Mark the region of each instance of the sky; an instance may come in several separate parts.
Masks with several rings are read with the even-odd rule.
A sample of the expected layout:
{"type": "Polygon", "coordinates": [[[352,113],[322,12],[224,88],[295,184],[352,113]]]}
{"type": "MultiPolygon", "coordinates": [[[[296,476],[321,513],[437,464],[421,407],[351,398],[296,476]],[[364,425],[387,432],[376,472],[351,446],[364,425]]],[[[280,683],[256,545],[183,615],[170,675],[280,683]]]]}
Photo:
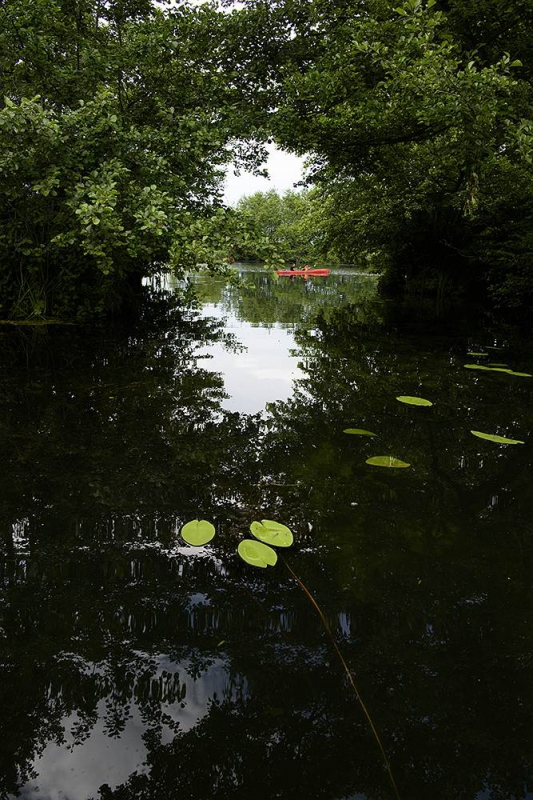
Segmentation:
{"type": "Polygon", "coordinates": [[[295,189],[294,184],[301,180],[303,172],[303,159],[296,156],[280,150],[273,145],[267,145],[269,156],[266,166],[270,175],[269,179],[255,176],[251,173],[243,172],[237,177],[230,168],[225,183],[224,201],[229,205],[234,205],[241,197],[258,192],[264,192],[274,189],[279,193],[295,189]]]}

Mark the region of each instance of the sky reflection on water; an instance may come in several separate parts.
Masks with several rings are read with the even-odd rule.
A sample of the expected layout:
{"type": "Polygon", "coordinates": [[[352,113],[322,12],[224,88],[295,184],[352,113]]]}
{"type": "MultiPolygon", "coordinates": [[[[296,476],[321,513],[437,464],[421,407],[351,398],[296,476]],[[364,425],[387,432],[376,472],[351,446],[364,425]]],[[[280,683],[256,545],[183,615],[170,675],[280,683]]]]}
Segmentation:
{"type": "MultiPolygon", "coordinates": [[[[289,327],[278,324],[267,327],[249,323],[223,311],[219,306],[212,304],[205,304],[202,310],[203,316],[226,320],[225,329],[235,335],[237,341],[247,348],[240,353],[229,352],[222,343],[215,343],[206,348],[205,353],[212,357],[213,370],[223,374],[225,390],[230,396],[222,403],[222,407],[230,411],[253,414],[263,411],[267,403],[279,400],[287,400],[292,394],[293,381],[302,374],[298,367],[298,359],[290,353],[295,344],[292,331],[289,327]]],[[[204,365],[209,369],[209,361],[204,365]]]]}

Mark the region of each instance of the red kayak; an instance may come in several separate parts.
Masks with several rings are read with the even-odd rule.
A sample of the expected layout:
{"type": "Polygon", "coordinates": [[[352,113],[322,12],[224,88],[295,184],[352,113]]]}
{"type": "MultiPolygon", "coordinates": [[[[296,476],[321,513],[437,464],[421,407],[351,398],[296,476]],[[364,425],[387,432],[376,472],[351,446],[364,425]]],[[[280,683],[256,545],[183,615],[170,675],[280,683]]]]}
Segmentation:
{"type": "Polygon", "coordinates": [[[329,269],[295,269],[293,270],[277,270],[277,276],[327,276],[331,273],[329,269]]]}

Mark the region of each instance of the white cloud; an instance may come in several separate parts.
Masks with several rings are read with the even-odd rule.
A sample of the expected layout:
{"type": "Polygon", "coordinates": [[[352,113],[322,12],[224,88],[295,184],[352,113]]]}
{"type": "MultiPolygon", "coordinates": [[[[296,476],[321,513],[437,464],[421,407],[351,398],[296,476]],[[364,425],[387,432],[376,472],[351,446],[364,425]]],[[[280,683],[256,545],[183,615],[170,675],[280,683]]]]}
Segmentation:
{"type": "Polygon", "coordinates": [[[259,177],[247,172],[243,172],[237,177],[230,167],[225,183],[224,201],[230,205],[234,205],[241,197],[258,192],[264,192],[274,189],[279,193],[295,189],[295,184],[302,179],[304,159],[281,150],[272,145],[267,145],[269,155],[266,165],[270,178],[259,177]]]}

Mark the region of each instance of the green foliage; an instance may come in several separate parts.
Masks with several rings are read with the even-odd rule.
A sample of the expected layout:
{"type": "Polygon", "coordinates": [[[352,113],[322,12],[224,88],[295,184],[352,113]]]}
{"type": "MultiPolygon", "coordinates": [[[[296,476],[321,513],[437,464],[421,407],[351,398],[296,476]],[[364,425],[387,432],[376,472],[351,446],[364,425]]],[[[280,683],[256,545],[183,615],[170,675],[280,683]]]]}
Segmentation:
{"type": "Polygon", "coordinates": [[[288,527],[278,522],[267,520],[262,520],[261,522],[253,521],[250,526],[250,530],[254,537],[269,545],[279,547],[288,547],[292,545],[294,538],[292,533],[288,527]]]}
{"type": "Polygon", "coordinates": [[[390,468],[406,468],[411,465],[395,457],[391,456],[375,456],[367,459],[366,463],[370,465],[375,466],[390,468]]]}
{"type": "MultiPolygon", "coordinates": [[[[282,258],[300,263],[322,259],[328,260],[332,258],[325,245],[326,236],[320,202],[315,192],[301,191],[303,192],[288,191],[280,196],[274,189],[267,192],[258,192],[242,198],[237,205],[237,211],[257,226],[259,235],[273,246],[282,258]]],[[[239,251],[238,256],[242,261],[262,257],[254,241],[254,249],[239,251]]]]}
{"type": "MultiPolygon", "coordinates": [[[[492,0],[473,5],[461,0],[434,2],[374,0],[368,3],[279,0],[269,4],[269,26],[279,54],[269,87],[276,109],[270,122],[277,141],[299,154],[310,154],[310,180],[317,185],[330,249],[334,247],[342,260],[373,266],[386,273],[389,288],[415,282],[443,293],[448,287],[463,288],[482,287],[501,305],[525,305],[533,290],[531,267],[533,252],[533,96],[530,79],[533,71],[533,15],[530,3],[520,0],[505,4],[492,0]]],[[[256,21],[265,14],[263,2],[251,0],[243,14],[256,21]]]]}
{"type": "Polygon", "coordinates": [[[466,369],[483,371],[490,372],[496,372],[503,373],[516,376],[525,377],[531,377],[533,376],[529,373],[515,371],[506,367],[488,366],[477,364],[465,364],[464,366],[466,369]]]}
{"type": "Polygon", "coordinates": [[[180,532],[181,537],[189,544],[195,546],[201,546],[211,541],[215,535],[215,529],[212,523],[205,520],[200,520],[196,519],[184,524],[180,532]]]}
{"type": "Polygon", "coordinates": [[[264,568],[268,566],[274,566],[277,562],[278,557],[276,552],[269,546],[258,541],[246,539],[240,542],[237,549],[239,556],[247,563],[253,566],[264,568]]]}
{"type": "MultiPolygon", "coordinates": [[[[253,128],[244,108],[239,108],[235,82],[229,83],[224,73],[225,56],[220,42],[225,18],[209,4],[196,9],[185,5],[163,12],[150,0],[121,4],[93,4],[90,0],[32,3],[10,0],[3,7],[0,33],[4,99],[0,112],[0,300],[4,313],[12,316],[79,315],[100,313],[119,308],[146,277],[168,265],[178,273],[203,265],[215,269],[229,260],[236,245],[253,240],[255,232],[221,207],[221,186],[225,165],[234,158],[248,167],[255,164],[262,148],[242,144],[242,133],[253,128]]],[[[265,259],[273,250],[266,242],[255,245],[265,259]]]]}
{"type": "Polygon", "coordinates": [[[471,432],[474,436],[497,443],[502,444],[524,444],[524,441],[520,440],[517,440],[497,435],[472,430],[471,432]]]}
{"type": "Polygon", "coordinates": [[[428,407],[434,404],[430,401],[423,398],[411,396],[397,396],[396,399],[400,402],[410,405],[417,406],[423,406],[428,407]]]}

